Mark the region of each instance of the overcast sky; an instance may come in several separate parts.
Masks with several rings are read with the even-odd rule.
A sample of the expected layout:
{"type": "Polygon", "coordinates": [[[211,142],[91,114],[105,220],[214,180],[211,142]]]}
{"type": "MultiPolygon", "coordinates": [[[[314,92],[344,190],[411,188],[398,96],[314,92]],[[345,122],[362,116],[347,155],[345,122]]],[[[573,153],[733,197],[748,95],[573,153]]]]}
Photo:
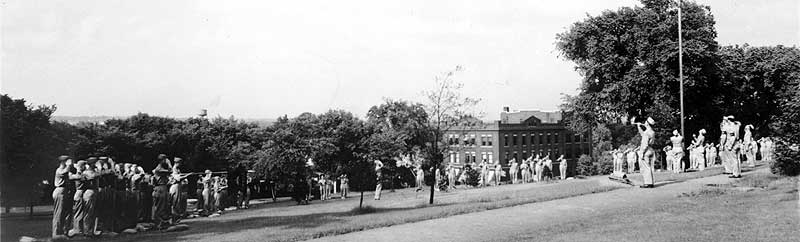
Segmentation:
{"type": "MultiPolygon", "coordinates": [[[[554,44],[556,35],[588,14],[597,15],[603,10],[638,4],[633,0],[539,1],[442,1],[420,0],[386,1],[164,1],[143,0],[49,1],[11,0],[2,2],[2,55],[1,92],[17,98],[24,98],[36,104],[57,104],[57,115],[100,115],[127,116],[139,112],[176,117],[192,117],[202,108],[208,109],[210,114],[246,118],[273,118],[286,114],[291,117],[306,111],[320,113],[330,109],[345,109],[362,117],[371,106],[381,103],[384,97],[422,102],[421,91],[431,88],[435,75],[461,65],[465,69],[455,77],[465,84],[464,94],[484,99],[479,107],[487,120],[498,119],[500,108],[556,110],[563,93],[574,94],[580,80],[571,63],[559,58],[554,44]]],[[[745,0],[703,0],[711,6],[717,22],[718,40],[721,44],[796,45],[800,42],[800,0],[749,1],[745,0]]]]}

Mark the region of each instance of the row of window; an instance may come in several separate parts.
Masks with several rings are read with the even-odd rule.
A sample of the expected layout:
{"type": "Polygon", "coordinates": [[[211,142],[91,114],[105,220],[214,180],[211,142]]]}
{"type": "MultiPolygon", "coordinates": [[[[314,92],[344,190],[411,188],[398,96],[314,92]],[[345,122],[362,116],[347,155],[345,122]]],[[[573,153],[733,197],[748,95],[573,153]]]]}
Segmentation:
{"type": "MultiPolygon", "coordinates": [[[[455,145],[473,146],[477,145],[476,140],[478,136],[474,134],[468,135],[463,135],[463,143],[461,139],[460,135],[455,134],[451,134],[447,136],[448,140],[448,144],[452,146],[455,145]]],[[[493,146],[493,135],[480,135],[480,146],[493,146]]]]}
{"type": "MultiPolygon", "coordinates": [[[[520,145],[524,146],[535,143],[540,144],[551,144],[559,142],[559,133],[538,133],[538,135],[535,133],[530,133],[530,137],[528,134],[504,134],[504,146],[516,146],[520,145]]],[[[574,141],[577,142],[581,142],[582,137],[579,135],[566,135],[565,142],[570,143],[574,141]]]]}
{"type": "MultiPolygon", "coordinates": [[[[505,134],[503,138],[503,144],[505,147],[512,146],[526,146],[529,144],[554,144],[559,142],[559,133],[534,133],[530,133],[530,135],[526,134],[505,134]]],[[[457,134],[449,134],[447,137],[449,145],[454,146],[454,145],[473,146],[478,145],[477,140],[479,137],[480,141],[480,146],[486,146],[491,147],[493,144],[493,135],[481,135],[479,136],[475,134],[466,135],[462,136],[457,134]]],[[[585,141],[581,135],[566,135],[565,139],[565,143],[580,142],[585,141]]]]}
{"type": "MultiPolygon", "coordinates": [[[[463,160],[464,163],[468,163],[479,162],[485,161],[489,163],[495,163],[494,157],[493,156],[493,152],[481,152],[480,154],[481,160],[477,160],[477,152],[464,152],[465,156],[463,160]]],[[[450,154],[450,162],[453,163],[460,163],[461,160],[460,153],[451,151],[450,154]]]]}

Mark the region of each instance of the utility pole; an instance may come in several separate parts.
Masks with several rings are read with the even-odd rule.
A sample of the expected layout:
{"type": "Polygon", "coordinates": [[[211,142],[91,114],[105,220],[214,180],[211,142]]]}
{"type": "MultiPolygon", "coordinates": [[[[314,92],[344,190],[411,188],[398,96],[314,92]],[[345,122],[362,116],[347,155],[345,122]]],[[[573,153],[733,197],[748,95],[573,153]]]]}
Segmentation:
{"type": "Polygon", "coordinates": [[[684,96],[683,85],[682,50],[682,17],[681,12],[682,0],[678,0],[678,38],[679,60],[679,71],[680,93],[680,110],[681,136],[685,137],[684,130],[685,132],[684,119],[684,96]]]}

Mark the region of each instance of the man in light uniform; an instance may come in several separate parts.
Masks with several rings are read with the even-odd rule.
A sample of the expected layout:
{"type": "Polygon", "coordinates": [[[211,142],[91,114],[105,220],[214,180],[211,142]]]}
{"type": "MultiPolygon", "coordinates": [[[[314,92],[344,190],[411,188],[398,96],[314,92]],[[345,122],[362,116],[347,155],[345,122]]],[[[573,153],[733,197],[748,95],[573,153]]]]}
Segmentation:
{"type": "Polygon", "coordinates": [[[515,185],[518,181],[518,177],[519,165],[516,160],[517,159],[512,158],[511,162],[510,160],[510,165],[509,174],[511,179],[511,183],[515,185]]]}
{"type": "Polygon", "coordinates": [[[753,138],[752,131],[754,127],[753,125],[745,125],[745,131],[742,142],[742,148],[747,160],[749,167],[755,167],[756,153],[758,148],[758,144],[756,142],[753,138]]]}
{"type": "Polygon", "coordinates": [[[706,130],[702,129],[698,131],[698,134],[692,144],[692,150],[694,150],[694,158],[695,160],[693,168],[701,171],[705,169],[707,165],[706,157],[705,152],[705,138],[706,130]]]}
{"type": "Polygon", "coordinates": [[[152,217],[153,221],[159,229],[166,229],[169,225],[170,216],[169,193],[169,189],[168,185],[169,181],[168,177],[171,172],[171,165],[165,155],[159,155],[156,167],[152,172],[153,174],[153,186],[154,186],[152,194],[152,217]]]}
{"type": "Polygon", "coordinates": [[[567,171],[568,167],[567,160],[565,159],[563,154],[559,156],[560,157],[556,160],[559,162],[559,172],[560,178],[561,180],[565,180],[567,176],[567,171]]]}
{"type": "Polygon", "coordinates": [[[532,163],[531,160],[532,156],[527,159],[522,161],[520,167],[522,175],[522,182],[523,184],[529,182],[530,178],[530,174],[529,163],[533,164],[532,163]]]}
{"type": "Polygon", "coordinates": [[[72,190],[74,187],[73,183],[69,180],[70,172],[72,168],[72,161],[66,154],[58,157],[59,166],[55,171],[55,175],[53,184],[55,187],[52,194],[54,205],[52,224],[52,239],[62,239],[66,236],[65,230],[70,219],[68,217],[72,212],[72,203],[73,197],[72,190]]]}
{"type": "Polygon", "coordinates": [[[630,148],[626,150],[627,168],[627,173],[629,174],[633,174],[635,171],[635,164],[637,161],[637,155],[634,148],[630,148]]]}
{"type": "Polygon", "coordinates": [[[631,119],[631,123],[637,126],[641,139],[640,145],[636,155],[639,157],[639,165],[643,178],[643,185],[639,186],[642,188],[654,188],[654,177],[653,170],[655,155],[655,151],[649,146],[653,143],[655,134],[651,126],[656,122],[651,118],[649,116],[645,123],[636,123],[634,118],[631,119]]]}
{"type": "Polygon", "coordinates": [[[681,136],[678,130],[674,130],[673,135],[670,139],[672,144],[672,148],[667,155],[671,156],[673,171],[675,173],[682,173],[685,169],[682,159],[684,155],[683,144],[683,136],[681,136]]]}
{"type": "Polygon", "coordinates": [[[377,182],[374,196],[374,200],[380,200],[381,193],[382,187],[382,176],[381,178],[382,173],[383,163],[378,160],[373,161],[375,165],[374,169],[376,173],[376,182],[377,182]]]}

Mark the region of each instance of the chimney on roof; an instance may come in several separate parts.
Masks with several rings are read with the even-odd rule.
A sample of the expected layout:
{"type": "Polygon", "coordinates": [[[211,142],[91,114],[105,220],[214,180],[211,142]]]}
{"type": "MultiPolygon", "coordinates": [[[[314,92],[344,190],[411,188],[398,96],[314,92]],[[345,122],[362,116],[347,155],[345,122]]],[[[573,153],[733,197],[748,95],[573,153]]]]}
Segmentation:
{"type": "Polygon", "coordinates": [[[506,107],[503,107],[503,112],[510,112],[510,108],[508,106],[504,106],[506,107]]]}

